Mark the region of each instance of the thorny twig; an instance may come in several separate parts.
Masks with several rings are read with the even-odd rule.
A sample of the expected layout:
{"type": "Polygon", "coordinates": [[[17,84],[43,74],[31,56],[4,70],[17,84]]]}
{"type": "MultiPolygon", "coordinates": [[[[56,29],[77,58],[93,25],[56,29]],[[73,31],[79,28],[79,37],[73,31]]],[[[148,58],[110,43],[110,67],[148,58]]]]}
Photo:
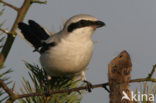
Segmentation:
{"type": "Polygon", "coordinates": [[[31,3],[34,3],[45,4],[48,2],[46,1],[35,0],[31,0],[31,3]]]}
{"type": "Polygon", "coordinates": [[[154,73],[156,69],[156,64],[152,66],[154,67],[153,68],[151,72],[148,76],[147,78],[151,78],[154,73]]]}
{"type": "MultiPolygon", "coordinates": [[[[25,94],[17,95],[12,92],[14,91],[11,91],[3,81],[3,80],[0,79],[0,84],[2,87],[10,97],[9,100],[7,101],[11,100],[10,98],[13,98],[14,100],[22,98],[26,98],[34,96],[43,96],[48,94],[49,95],[60,93],[67,93],[76,92],[80,92],[80,90],[87,90],[88,86],[84,86],[76,88],[67,89],[59,90],[45,92],[41,92],[37,93],[37,92],[25,94]]],[[[146,82],[144,81],[152,82],[156,82],[156,78],[141,78],[137,79],[134,79],[130,80],[130,83],[141,82],[146,82]]],[[[99,84],[95,84],[93,85],[93,89],[96,88],[102,87],[103,88],[109,85],[109,83],[107,82],[105,83],[99,84]]],[[[152,71],[151,76],[152,76],[154,72],[153,73],[152,71]]],[[[153,69],[151,70],[153,71],[153,69]]]]}
{"type": "Polygon", "coordinates": [[[2,28],[0,28],[0,31],[4,32],[2,33],[10,34],[10,32],[2,28]]]}
{"type": "Polygon", "coordinates": [[[24,1],[21,7],[19,8],[16,7],[8,3],[3,1],[4,0],[0,0],[0,4],[1,3],[7,6],[12,8],[13,9],[17,11],[17,16],[11,29],[9,32],[11,35],[7,35],[7,38],[3,47],[0,54],[1,55],[0,60],[0,66],[4,66],[3,65],[9,53],[11,48],[16,36],[16,31],[15,31],[19,22],[21,22],[24,18],[26,14],[32,3],[31,1],[38,1],[39,4],[39,0],[24,0],[24,1]]]}
{"type": "Polygon", "coordinates": [[[18,8],[13,5],[6,2],[2,0],[0,0],[0,2],[9,7],[17,11],[20,9],[18,8]]]}

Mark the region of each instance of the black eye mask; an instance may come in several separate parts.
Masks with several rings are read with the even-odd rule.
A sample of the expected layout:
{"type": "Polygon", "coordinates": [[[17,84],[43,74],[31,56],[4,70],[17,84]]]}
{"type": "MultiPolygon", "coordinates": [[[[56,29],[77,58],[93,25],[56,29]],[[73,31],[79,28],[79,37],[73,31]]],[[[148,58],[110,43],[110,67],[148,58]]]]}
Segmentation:
{"type": "Polygon", "coordinates": [[[105,25],[105,23],[101,21],[95,21],[85,20],[81,20],[75,23],[70,24],[67,29],[69,33],[70,32],[71,32],[78,28],[80,28],[90,26],[94,26],[101,27],[105,25]]]}

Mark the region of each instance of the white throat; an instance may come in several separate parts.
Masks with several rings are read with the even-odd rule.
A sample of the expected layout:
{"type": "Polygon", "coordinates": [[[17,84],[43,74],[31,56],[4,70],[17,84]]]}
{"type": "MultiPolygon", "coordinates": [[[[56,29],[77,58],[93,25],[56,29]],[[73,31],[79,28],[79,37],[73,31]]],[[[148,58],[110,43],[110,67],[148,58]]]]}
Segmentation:
{"type": "Polygon", "coordinates": [[[76,41],[83,42],[87,41],[86,42],[91,40],[94,30],[92,27],[86,27],[82,28],[79,28],[75,30],[69,34],[68,35],[66,39],[72,41],[76,41]]]}

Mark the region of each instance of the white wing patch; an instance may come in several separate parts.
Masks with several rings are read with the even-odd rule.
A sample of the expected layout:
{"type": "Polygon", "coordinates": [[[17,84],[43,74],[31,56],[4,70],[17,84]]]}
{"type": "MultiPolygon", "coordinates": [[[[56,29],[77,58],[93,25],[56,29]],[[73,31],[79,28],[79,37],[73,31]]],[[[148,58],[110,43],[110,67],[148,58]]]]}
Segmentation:
{"type": "Polygon", "coordinates": [[[49,36],[53,35],[53,33],[48,31],[46,28],[41,26],[49,36]]]}

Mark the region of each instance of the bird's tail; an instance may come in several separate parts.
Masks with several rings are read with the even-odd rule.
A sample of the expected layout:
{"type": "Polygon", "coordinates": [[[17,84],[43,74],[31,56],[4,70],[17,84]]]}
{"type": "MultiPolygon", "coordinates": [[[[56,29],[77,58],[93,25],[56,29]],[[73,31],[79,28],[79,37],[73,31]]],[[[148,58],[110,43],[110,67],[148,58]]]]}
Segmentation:
{"type": "Polygon", "coordinates": [[[35,49],[36,50],[43,45],[43,41],[48,39],[49,37],[49,33],[48,35],[47,31],[34,21],[33,20],[29,20],[28,23],[28,24],[21,22],[18,24],[17,34],[19,34],[22,38],[27,40],[31,45],[32,43],[32,45],[35,49]]]}

